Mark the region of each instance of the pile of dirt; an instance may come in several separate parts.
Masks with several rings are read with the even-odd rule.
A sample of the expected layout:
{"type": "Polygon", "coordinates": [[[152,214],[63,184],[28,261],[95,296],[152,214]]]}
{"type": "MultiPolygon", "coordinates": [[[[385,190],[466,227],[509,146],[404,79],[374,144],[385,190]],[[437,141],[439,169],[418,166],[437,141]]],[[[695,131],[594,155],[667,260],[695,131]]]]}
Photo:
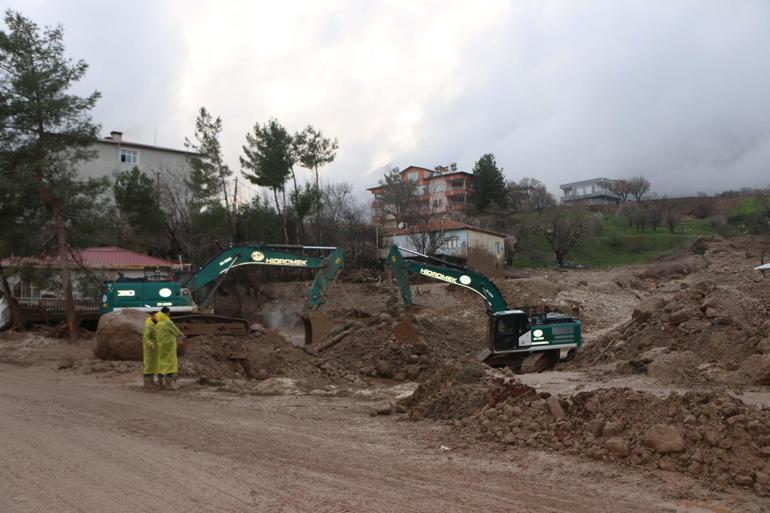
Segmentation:
{"type": "Polygon", "coordinates": [[[474,354],[485,347],[486,318],[481,318],[466,311],[460,311],[449,317],[436,312],[407,315],[397,318],[383,312],[375,317],[354,320],[355,327],[345,338],[323,352],[323,356],[336,364],[365,376],[393,379],[398,381],[409,380],[421,380],[436,369],[444,359],[474,354]],[[407,324],[406,334],[398,334],[403,323],[407,324]]]}
{"type": "Polygon", "coordinates": [[[658,468],[663,470],[681,472],[717,485],[734,485],[752,487],[761,495],[770,495],[770,410],[746,405],[732,396],[698,392],[672,394],[665,398],[627,389],[602,389],[560,398],[544,393],[540,395],[526,394],[509,398],[487,406],[479,413],[456,423],[479,434],[482,439],[526,447],[558,451],[626,465],[658,468]]]}
{"type": "Polygon", "coordinates": [[[408,410],[410,418],[417,420],[427,418],[446,420],[456,420],[468,418],[479,413],[490,404],[494,405],[507,399],[536,393],[533,389],[514,380],[510,372],[500,372],[490,368],[473,358],[467,357],[459,359],[443,361],[415,391],[410,397],[402,400],[399,404],[408,410]]]}
{"type": "Polygon", "coordinates": [[[268,330],[246,337],[213,336],[209,337],[198,336],[190,339],[185,356],[180,359],[180,375],[201,378],[201,381],[234,378],[263,380],[273,377],[288,377],[297,378],[313,384],[321,384],[356,381],[356,377],[320,357],[314,356],[295,346],[274,330],[268,330]]]}
{"type": "Polygon", "coordinates": [[[688,382],[711,379],[711,370],[727,371],[731,383],[770,384],[770,343],[767,339],[770,329],[770,310],[761,300],[737,289],[721,287],[711,280],[702,280],[672,295],[656,294],[643,301],[635,308],[629,321],[604,334],[579,354],[576,364],[581,366],[604,362],[621,361],[620,370],[633,370],[650,373],[657,377],[674,382],[688,382]]]}

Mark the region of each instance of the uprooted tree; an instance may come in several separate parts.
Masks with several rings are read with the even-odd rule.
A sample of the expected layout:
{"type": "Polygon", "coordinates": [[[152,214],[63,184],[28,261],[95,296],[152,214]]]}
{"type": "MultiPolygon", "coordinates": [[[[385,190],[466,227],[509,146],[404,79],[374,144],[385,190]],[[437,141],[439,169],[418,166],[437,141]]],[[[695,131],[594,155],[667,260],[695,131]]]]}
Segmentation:
{"type": "Polygon", "coordinates": [[[24,184],[34,183],[39,198],[50,216],[61,269],[61,284],[64,295],[67,328],[71,339],[77,338],[77,320],[70,274],[68,221],[66,204],[79,188],[79,180],[75,168],[76,163],[93,158],[93,153],[89,148],[97,137],[98,127],[92,122],[89,113],[100,96],[97,91],[83,98],[70,93],[72,86],[84,76],[88,67],[84,61],[73,62],[64,56],[63,31],[60,26],[43,28],[18,13],[8,10],[5,14],[6,31],[0,31],[0,125],[0,150],[3,173],[15,183],[24,184]]]}

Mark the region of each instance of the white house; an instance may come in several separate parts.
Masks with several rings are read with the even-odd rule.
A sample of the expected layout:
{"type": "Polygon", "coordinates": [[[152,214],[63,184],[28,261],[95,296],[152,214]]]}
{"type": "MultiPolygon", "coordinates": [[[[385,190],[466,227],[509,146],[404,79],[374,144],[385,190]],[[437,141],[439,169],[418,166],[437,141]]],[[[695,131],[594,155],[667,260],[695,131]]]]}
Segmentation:
{"type": "Polygon", "coordinates": [[[145,144],[132,142],[124,140],[122,132],[112,131],[109,136],[96,140],[92,148],[96,153],[96,158],[80,164],[79,169],[81,176],[90,178],[111,177],[120,172],[136,167],[149,176],[156,177],[158,173],[162,174],[187,175],[190,169],[188,158],[196,154],[185,150],[167,148],[145,144]]]}
{"type": "Polygon", "coordinates": [[[446,256],[467,262],[474,252],[490,255],[500,264],[504,263],[505,253],[505,241],[507,235],[449,219],[437,219],[429,224],[426,231],[416,226],[393,231],[383,236],[383,258],[393,243],[398,246],[420,252],[426,250],[424,246],[431,245],[435,248],[435,256],[446,256]]]}

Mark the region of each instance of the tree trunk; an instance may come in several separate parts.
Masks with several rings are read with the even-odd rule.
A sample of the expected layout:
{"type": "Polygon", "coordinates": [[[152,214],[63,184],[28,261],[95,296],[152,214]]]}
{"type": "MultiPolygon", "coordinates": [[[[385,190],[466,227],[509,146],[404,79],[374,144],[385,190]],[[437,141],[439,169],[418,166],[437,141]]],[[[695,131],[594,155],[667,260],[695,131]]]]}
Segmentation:
{"type": "Polygon", "coordinates": [[[316,165],[314,166],[315,176],[315,185],[317,197],[316,213],[315,220],[315,241],[317,245],[321,245],[322,243],[320,224],[320,214],[322,203],[322,197],[320,192],[319,183],[318,166],[316,165]]]}
{"type": "Polygon", "coordinates": [[[13,295],[5,275],[1,263],[0,265],[0,291],[7,300],[11,314],[11,329],[20,329],[24,327],[23,314],[19,302],[13,295]]]}
{"type": "Polygon", "coordinates": [[[44,180],[45,150],[43,146],[43,139],[45,132],[42,117],[38,122],[36,152],[37,159],[35,173],[35,177],[39,193],[42,199],[51,207],[53,220],[56,233],[61,269],[62,288],[65,295],[65,314],[70,340],[74,341],[78,338],[77,320],[70,278],[67,251],[67,231],[62,214],[61,205],[58,198],[52,196],[44,180]]]}
{"type": "Polygon", "coordinates": [[[282,219],[284,242],[287,245],[289,241],[288,236],[288,231],[287,222],[285,214],[285,209],[281,209],[281,207],[278,198],[277,192],[277,188],[274,187],[273,190],[276,207],[277,210],[282,219]]]}
{"type": "Polygon", "coordinates": [[[54,210],[54,221],[57,238],[61,271],[62,288],[64,293],[66,322],[69,335],[70,341],[75,341],[78,337],[78,332],[77,315],[75,307],[69,265],[69,258],[67,248],[67,233],[58,202],[55,203],[54,210]]]}

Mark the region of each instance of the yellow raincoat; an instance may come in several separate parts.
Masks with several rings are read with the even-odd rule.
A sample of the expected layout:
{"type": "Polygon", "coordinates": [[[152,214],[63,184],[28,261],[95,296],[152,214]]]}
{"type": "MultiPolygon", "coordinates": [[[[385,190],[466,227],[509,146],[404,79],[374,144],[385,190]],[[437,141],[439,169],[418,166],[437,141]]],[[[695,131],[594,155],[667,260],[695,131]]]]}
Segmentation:
{"type": "Polygon", "coordinates": [[[159,321],[157,327],[158,349],[158,364],[157,373],[165,375],[178,373],[177,347],[177,337],[183,334],[169,317],[161,313],[156,316],[159,321]]]}
{"type": "Polygon", "coordinates": [[[145,322],[143,333],[143,351],[144,375],[150,375],[158,373],[157,369],[158,365],[158,348],[156,326],[151,317],[148,317],[145,322]]]}

